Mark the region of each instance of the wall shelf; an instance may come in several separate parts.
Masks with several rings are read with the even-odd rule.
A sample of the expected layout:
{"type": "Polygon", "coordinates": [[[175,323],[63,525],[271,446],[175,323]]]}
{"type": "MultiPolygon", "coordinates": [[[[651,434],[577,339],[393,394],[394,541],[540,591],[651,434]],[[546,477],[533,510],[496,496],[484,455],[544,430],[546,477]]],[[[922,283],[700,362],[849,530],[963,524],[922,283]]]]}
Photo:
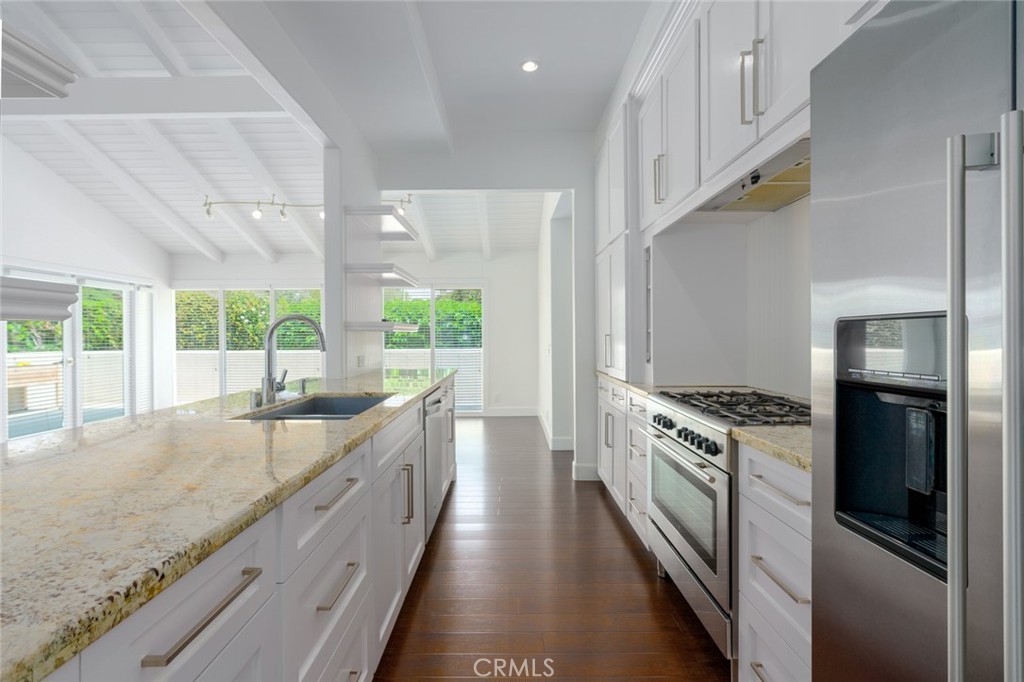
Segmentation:
{"type": "Polygon", "coordinates": [[[355,217],[374,231],[379,231],[381,241],[414,241],[418,239],[418,234],[412,226],[396,206],[386,205],[371,205],[367,206],[345,206],[345,216],[355,217]]]}
{"type": "Polygon", "coordinates": [[[418,282],[416,278],[393,263],[350,263],[345,265],[346,274],[357,274],[367,276],[378,280],[381,286],[399,286],[403,284],[413,287],[418,287],[418,282]]]}
{"type": "Polygon", "coordinates": [[[419,324],[379,321],[381,322],[370,321],[362,322],[350,321],[346,323],[346,331],[355,332],[401,332],[414,333],[419,331],[419,324]]]}

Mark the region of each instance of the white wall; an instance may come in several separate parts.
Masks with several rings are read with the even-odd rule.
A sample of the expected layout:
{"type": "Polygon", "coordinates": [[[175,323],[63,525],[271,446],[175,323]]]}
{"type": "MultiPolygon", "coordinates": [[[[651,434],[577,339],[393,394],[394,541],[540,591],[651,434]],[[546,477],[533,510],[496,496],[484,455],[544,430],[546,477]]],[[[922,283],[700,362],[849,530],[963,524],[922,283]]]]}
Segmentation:
{"type": "Polygon", "coordinates": [[[536,416],[538,412],[538,294],[537,251],[497,253],[488,261],[478,254],[455,254],[430,262],[420,253],[395,254],[393,261],[417,277],[421,286],[483,287],[484,416],[536,416]]]}
{"type": "Polygon", "coordinates": [[[539,384],[538,413],[550,450],[571,450],[573,445],[572,343],[572,282],[571,269],[566,266],[572,258],[572,219],[564,215],[571,210],[569,198],[565,194],[552,218],[543,222],[538,251],[538,323],[539,384]]]}
{"type": "Polygon", "coordinates": [[[215,263],[200,255],[175,254],[171,258],[171,273],[170,286],[175,289],[222,288],[265,288],[272,286],[279,288],[320,288],[323,283],[323,263],[311,252],[309,255],[299,254],[281,254],[275,263],[268,263],[258,255],[227,255],[222,263],[215,263]]]}
{"type": "MultiPolygon", "coordinates": [[[[400,153],[382,154],[378,157],[378,179],[381,189],[407,191],[438,189],[521,189],[570,191],[572,200],[571,261],[562,266],[572,270],[572,323],[574,340],[571,344],[572,368],[572,391],[574,404],[587,407],[574,412],[573,441],[575,450],[574,479],[597,480],[597,435],[596,412],[588,407],[596,404],[595,345],[591,341],[595,327],[594,255],[594,195],[593,134],[589,132],[566,133],[481,133],[460,135],[455,142],[455,154],[400,153]]],[[[536,339],[530,339],[530,345],[536,349],[536,339]]]]}
{"type": "Polygon", "coordinates": [[[4,137],[0,153],[2,157],[2,196],[0,200],[0,266],[19,267],[70,275],[151,285],[153,289],[154,341],[154,371],[153,386],[154,408],[172,405],[172,388],[171,363],[158,361],[174,353],[173,295],[170,289],[171,260],[168,254],[132,227],[61,178],[4,137]]]}
{"type": "Polygon", "coordinates": [[[750,385],[804,397],[810,397],[810,198],[808,197],[748,225],[747,282],[747,323],[749,340],[747,354],[748,381],[750,385]]]}

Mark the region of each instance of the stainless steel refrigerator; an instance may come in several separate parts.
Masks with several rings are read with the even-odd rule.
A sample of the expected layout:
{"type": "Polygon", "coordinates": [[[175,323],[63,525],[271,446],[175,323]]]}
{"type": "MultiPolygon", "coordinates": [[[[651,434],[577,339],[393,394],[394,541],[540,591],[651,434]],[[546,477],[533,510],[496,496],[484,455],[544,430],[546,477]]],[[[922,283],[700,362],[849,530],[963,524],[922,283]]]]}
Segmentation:
{"type": "Polygon", "coordinates": [[[811,76],[812,201],[813,676],[816,681],[1021,680],[1021,510],[1022,332],[1021,139],[1022,3],[1004,0],[980,2],[892,2],[816,67],[811,76]]]}

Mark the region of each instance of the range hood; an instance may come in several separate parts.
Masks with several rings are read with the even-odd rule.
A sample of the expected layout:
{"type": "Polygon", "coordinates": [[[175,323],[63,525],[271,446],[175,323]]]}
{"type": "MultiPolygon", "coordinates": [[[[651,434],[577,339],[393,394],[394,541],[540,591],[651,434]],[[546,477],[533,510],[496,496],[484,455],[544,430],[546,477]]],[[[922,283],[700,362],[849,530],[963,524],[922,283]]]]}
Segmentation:
{"type": "Polygon", "coordinates": [[[778,210],[810,194],[810,139],[805,137],[749,173],[741,180],[720,193],[697,210],[704,212],[770,212],[778,210]]]}

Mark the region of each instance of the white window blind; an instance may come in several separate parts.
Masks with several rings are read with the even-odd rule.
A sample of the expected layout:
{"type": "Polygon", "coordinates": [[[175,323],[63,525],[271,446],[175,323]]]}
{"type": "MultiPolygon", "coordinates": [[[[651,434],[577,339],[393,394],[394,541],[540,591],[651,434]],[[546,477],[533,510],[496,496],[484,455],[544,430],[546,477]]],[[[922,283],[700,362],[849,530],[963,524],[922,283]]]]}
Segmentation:
{"type": "Polygon", "coordinates": [[[8,437],[13,438],[61,428],[65,425],[64,334],[64,323],[48,321],[6,321],[6,396],[8,419],[8,437]]]}
{"type": "Polygon", "coordinates": [[[145,290],[139,290],[134,293],[133,325],[135,342],[134,375],[134,387],[135,409],[136,413],[143,413],[153,410],[153,295],[151,291],[145,290]]]}
{"type": "Polygon", "coordinates": [[[457,411],[481,411],[483,407],[483,386],[482,289],[437,289],[434,296],[435,376],[439,378],[458,370],[455,381],[457,411]]]}
{"type": "Polygon", "coordinates": [[[431,339],[431,318],[432,290],[427,288],[417,289],[385,288],[383,292],[383,320],[391,322],[417,323],[419,332],[384,333],[384,371],[386,391],[396,391],[417,390],[431,381],[432,352],[431,339]]]}
{"type": "Polygon", "coordinates": [[[264,372],[264,337],[271,319],[270,290],[227,290],[223,292],[225,323],[225,357],[226,393],[259,389],[264,372]]]}
{"type": "Polygon", "coordinates": [[[122,290],[83,286],[81,290],[81,324],[82,354],[79,370],[82,379],[83,419],[85,423],[123,416],[125,412],[125,296],[122,290]]]}
{"type": "MultiPolygon", "coordinates": [[[[287,370],[289,380],[321,376],[322,355],[315,332],[307,324],[300,322],[286,322],[279,327],[275,336],[277,377],[281,377],[282,371],[287,370]]],[[[290,314],[303,314],[321,323],[321,298],[319,290],[301,289],[282,289],[274,291],[274,319],[290,314]]],[[[261,363],[261,377],[264,370],[261,363]]]]}
{"type": "Polygon", "coordinates": [[[175,361],[175,404],[182,404],[219,396],[221,392],[220,371],[220,297],[217,291],[182,291],[175,291],[176,346],[175,361]]]}

